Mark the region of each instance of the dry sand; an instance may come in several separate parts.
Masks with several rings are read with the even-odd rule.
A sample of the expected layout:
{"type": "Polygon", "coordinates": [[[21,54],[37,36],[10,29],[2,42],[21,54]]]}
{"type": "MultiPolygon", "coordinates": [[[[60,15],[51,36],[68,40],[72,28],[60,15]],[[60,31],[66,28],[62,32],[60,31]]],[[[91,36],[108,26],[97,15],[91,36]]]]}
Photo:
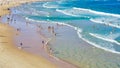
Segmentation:
{"type": "MultiPolygon", "coordinates": [[[[16,32],[15,31],[13,28],[6,24],[1,24],[0,22],[0,59],[1,57],[0,62],[0,68],[56,68],[56,66],[48,61],[44,58],[39,56],[40,57],[32,55],[16,48],[14,45],[15,45],[13,41],[13,37],[14,37],[16,32]]],[[[29,2],[32,1],[32,0],[29,0],[24,1],[24,0],[22,1],[20,0],[22,2],[18,2],[19,0],[17,1],[8,2],[10,3],[8,5],[8,3],[1,6],[0,7],[0,16],[3,15],[8,14],[9,12],[7,9],[11,7],[13,7],[19,5],[21,3],[29,2]]],[[[3,1],[6,2],[5,0],[3,1]]],[[[37,0],[33,0],[34,1],[35,1],[37,0]]]]}

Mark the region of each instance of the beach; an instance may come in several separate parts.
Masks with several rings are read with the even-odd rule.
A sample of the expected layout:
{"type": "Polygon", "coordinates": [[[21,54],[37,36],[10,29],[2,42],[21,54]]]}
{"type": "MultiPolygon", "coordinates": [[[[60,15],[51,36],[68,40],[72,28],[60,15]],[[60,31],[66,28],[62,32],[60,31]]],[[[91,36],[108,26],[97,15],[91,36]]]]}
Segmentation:
{"type": "MultiPolygon", "coordinates": [[[[51,63],[42,57],[34,56],[32,55],[17,49],[14,45],[16,44],[13,42],[13,38],[15,37],[16,30],[8,25],[9,24],[4,24],[0,23],[0,30],[1,28],[0,33],[0,55],[1,53],[0,58],[1,58],[0,61],[0,68],[49,68],[47,67],[52,68],[56,68],[54,64],[51,63]]],[[[19,3],[21,2],[15,1],[17,2],[13,1],[15,2],[9,2],[9,4],[4,5],[4,3],[1,7],[0,5],[0,15],[4,15],[9,14],[10,11],[6,10],[9,8],[14,7],[21,4],[19,3]]],[[[28,1],[30,0],[26,1],[26,2],[30,2],[28,1]]],[[[5,0],[4,2],[6,2],[5,0]]],[[[25,3],[24,1],[23,3],[25,3]]]]}
{"type": "Polygon", "coordinates": [[[108,8],[105,7],[109,5],[111,9],[115,6],[119,6],[118,2],[113,2],[113,5],[111,2],[99,2],[95,1],[91,2],[75,1],[45,1],[41,0],[41,1],[38,0],[34,1],[30,0],[24,1],[14,1],[10,0],[12,1],[3,1],[4,4],[1,4],[0,22],[0,51],[1,55],[0,56],[0,64],[1,68],[28,68],[26,67],[33,68],[119,68],[120,66],[120,43],[118,42],[120,39],[120,24],[119,26],[120,17],[119,13],[115,15],[117,8],[119,12],[119,7],[115,7],[114,11],[112,11],[108,8]],[[101,3],[102,8],[101,6],[100,8],[99,3],[101,3]],[[97,8],[98,5],[99,8],[97,8]]]}
{"type": "MultiPolygon", "coordinates": [[[[71,7],[71,5],[75,5],[73,1],[67,2],[56,1],[52,2],[39,2],[23,5],[20,6],[16,8],[13,8],[14,11],[16,11],[15,15],[21,16],[27,21],[29,21],[31,25],[38,25],[36,26],[42,27],[41,30],[38,31],[38,33],[44,35],[44,36],[49,38],[51,41],[48,43],[48,51],[52,52],[53,57],[58,60],[58,59],[67,62],[76,66],[78,66],[78,68],[119,68],[120,59],[119,50],[119,44],[115,42],[114,43],[116,37],[119,37],[119,33],[120,29],[115,27],[113,27],[110,25],[108,24],[116,25],[115,23],[119,23],[117,21],[119,21],[119,18],[112,14],[104,13],[99,12],[87,9],[84,9],[76,7],[71,7]],[[114,19],[114,17],[116,22],[114,23],[109,23],[109,19],[114,19]],[[53,34],[52,35],[50,30],[48,33],[48,27],[56,30],[52,31],[53,34]],[[99,22],[97,23],[91,20],[102,20],[103,22],[104,23],[99,22]],[[52,41],[51,39],[53,37],[52,41]],[[108,39],[110,40],[105,40],[108,39]]],[[[37,53],[30,50],[30,52],[28,47],[24,49],[25,50],[34,54],[34,53],[39,55],[39,53],[37,53]]],[[[80,6],[82,5],[77,4],[80,6]]],[[[77,1],[78,3],[80,2],[78,1],[77,1]]],[[[33,27],[30,28],[34,28],[34,26],[33,27]]],[[[16,16],[14,17],[17,18],[16,16]]]]}
{"type": "Polygon", "coordinates": [[[0,55],[1,53],[0,58],[1,58],[0,61],[0,68],[27,68],[25,67],[34,68],[38,68],[36,67],[41,68],[48,68],[48,66],[51,68],[55,68],[54,64],[52,64],[42,57],[34,56],[24,52],[15,48],[16,47],[12,45],[14,45],[13,40],[12,38],[14,37],[14,33],[15,33],[13,28],[12,28],[5,24],[1,24],[0,30],[1,28],[2,30],[0,32],[1,36],[2,40],[1,38],[0,45],[0,55]],[[2,34],[4,34],[3,36],[2,38],[2,34]]]}
{"type": "MultiPolygon", "coordinates": [[[[14,45],[16,44],[13,42],[13,38],[15,37],[16,30],[8,25],[9,24],[4,24],[0,23],[0,30],[1,28],[0,33],[0,55],[1,53],[0,58],[1,58],[0,61],[0,68],[56,68],[56,66],[48,61],[44,58],[39,56],[38,58],[38,56],[34,56],[25,52],[22,52],[24,51],[17,49],[14,45]]],[[[9,14],[10,11],[6,10],[9,8],[20,5],[21,3],[19,1],[15,1],[13,2],[9,2],[9,4],[4,5],[4,4],[1,6],[0,7],[1,12],[0,10],[0,16],[4,15],[9,14]]],[[[26,0],[26,2],[31,2],[30,0],[26,0]]],[[[6,2],[5,0],[4,2],[6,2]]],[[[24,1],[23,3],[25,3],[24,1]]]]}
{"type": "MultiPolygon", "coordinates": [[[[55,39],[55,36],[53,32],[52,34],[50,30],[50,33],[48,27],[51,26],[57,27],[57,25],[55,24],[51,24],[47,22],[44,22],[44,21],[39,24],[40,23],[36,23],[25,19],[21,16],[19,15],[17,15],[13,13],[14,14],[10,14],[13,15],[13,19],[17,20],[15,21],[9,22],[9,25],[15,28],[17,32],[14,39],[14,43],[16,44],[15,47],[19,48],[17,49],[22,49],[22,50],[32,54],[35,55],[41,56],[45,58],[50,61],[50,62],[55,64],[58,68],[60,67],[61,68],[71,67],[72,68],[77,68],[72,65],[68,63],[64,62],[61,60],[57,58],[52,55],[52,52],[50,52],[49,43],[52,39],[55,39]],[[44,41],[44,44],[41,42],[44,41]],[[21,45],[22,42],[22,47],[21,45]]],[[[7,24],[6,21],[7,23],[7,17],[9,17],[9,15],[5,15],[7,16],[1,17],[3,18],[2,21],[7,24]]]]}

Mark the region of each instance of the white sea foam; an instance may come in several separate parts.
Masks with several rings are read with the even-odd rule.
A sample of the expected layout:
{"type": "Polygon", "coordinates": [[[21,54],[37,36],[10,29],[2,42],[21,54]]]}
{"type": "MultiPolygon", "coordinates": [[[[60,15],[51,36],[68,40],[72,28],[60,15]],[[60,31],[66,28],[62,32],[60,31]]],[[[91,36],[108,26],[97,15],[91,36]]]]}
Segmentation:
{"type": "Polygon", "coordinates": [[[91,15],[96,16],[108,16],[120,18],[120,15],[119,14],[115,14],[102,12],[96,11],[90,9],[78,8],[74,7],[72,8],[61,10],[57,9],[57,11],[63,13],[67,15],[78,16],[82,16],[80,15],[87,16],[91,15]]]}
{"type": "Polygon", "coordinates": [[[56,11],[62,13],[66,15],[77,17],[82,17],[89,18],[89,16],[84,14],[89,14],[87,12],[83,11],[75,10],[72,8],[69,9],[63,9],[65,10],[56,9],[56,11]]]}
{"type": "Polygon", "coordinates": [[[56,4],[49,4],[52,2],[46,2],[48,3],[44,3],[42,6],[45,8],[61,8],[56,4]]]}
{"type": "Polygon", "coordinates": [[[38,16],[42,15],[43,16],[50,14],[49,13],[45,11],[41,11],[37,10],[34,8],[29,8],[25,9],[27,8],[23,8],[18,11],[20,11],[24,13],[25,14],[38,16]]]}
{"type": "Polygon", "coordinates": [[[95,23],[105,24],[106,25],[118,28],[120,28],[120,26],[118,25],[113,24],[105,22],[99,21],[100,20],[91,19],[89,20],[95,23]]]}
{"type": "Polygon", "coordinates": [[[33,22],[46,23],[51,23],[55,24],[58,23],[59,24],[68,26],[74,28],[77,32],[79,38],[92,45],[96,47],[104,50],[110,52],[120,54],[120,52],[115,51],[114,48],[109,49],[102,47],[99,45],[89,41],[89,40],[86,39],[81,36],[83,35],[79,34],[82,32],[82,29],[75,27],[71,25],[60,22],[48,21],[49,22],[43,21],[41,21],[30,19],[26,17],[26,20],[33,21],[33,22]]]}
{"type": "Polygon", "coordinates": [[[102,40],[114,43],[118,45],[120,45],[120,43],[118,42],[113,39],[105,37],[102,36],[97,34],[89,33],[90,35],[102,40]]]}
{"type": "Polygon", "coordinates": [[[120,18],[120,15],[119,14],[115,14],[102,12],[96,11],[89,9],[78,8],[75,7],[72,9],[76,9],[86,11],[96,14],[103,15],[111,16],[120,18]]]}
{"type": "Polygon", "coordinates": [[[56,9],[56,11],[62,13],[66,15],[72,16],[79,17],[79,15],[74,15],[76,14],[69,13],[63,10],[56,9]]]}
{"type": "Polygon", "coordinates": [[[82,37],[82,36],[79,31],[77,33],[79,37],[80,38],[86,42],[96,47],[104,50],[112,53],[120,54],[120,52],[115,51],[114,48],[110,49],[109,49],[102,47],[99,45],[95,43],[91,42],[88,40],[82,37]]]}
{"type": "Polygon", "coordinates": [[[90,9],[76,8],[75,6],[74,8],[70,8],[70,9],[64,9],[64,10],[56,9],[57,12],[60,12],[66,15],[69,15],[69,16],[75,16],[75,17],[87,17],[87,18],[90,18],[90,20],[96,23],[104,24],[108,26],[112,26],[112,27],[120,28],[120,25],[119,25],[120,23],[119,23],[120,15],[119,14],[111,14],[111,13],[98,12],[98,11],[90,10],[90,9]],[[103,20],[105,21],[103,22],[103,20]],[[98,19],[100,19],[98,20],[98,19]],[[111,22],[113,22],[111,23],[111,22]],[[95,18],[94,17],[95,17],[95,18]],[[93,19],[94,18],[94,19],[93,19]]]}
{"type": "Polygon", "coordinates": [[[34,20],[27,17],[25,19],[30,21],[42,23],[48,23],[59,24],[68,26],[75,29],[76,30],[80,32],[82,32],[82,29],[79,28],[66,23],[60,22],[50,21],[46,21],[48,22],[44,21],[34,20]]]}

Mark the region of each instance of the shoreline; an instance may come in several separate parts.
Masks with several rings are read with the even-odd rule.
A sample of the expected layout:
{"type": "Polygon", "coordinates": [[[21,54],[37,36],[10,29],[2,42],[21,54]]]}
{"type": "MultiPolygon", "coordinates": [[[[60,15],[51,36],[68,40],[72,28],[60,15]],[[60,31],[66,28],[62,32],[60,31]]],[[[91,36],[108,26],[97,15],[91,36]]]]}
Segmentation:
{"type": "MultiPolygon", "coordinates": [[[[58,29],[55,28],[55,34],[56,32],[58,33],[56,37],[51,38],[52,34],[51,36],[50,32],[45,32],[48,31],[47,28],[48,26],[52,26],[56,27],[56,23],[54,24],[50,21],[45,21],[40,23],[39,21],[37,24],[36,20],[33,22],[29,20],[27,20],[24,16],[22,20],[22,16],[13,13],[14,18],[13,19],[17,21],[15,21],[7,23],[6,21],[4,22],[10,25],[7,26],[11,27],[10,26],[14,27],[13,30],[10,29],[10,31],[14,31],[12,35],[14,35],[11,37],[10,35],[10,39],[12,39],[12,41],[9,43],[14,42],[10,45],[17,50],[12,49],[14,50],[8,48],[8,49],[10,52],[18,50],[15,48],[19,48],[20,47],[19,51],[23,51],[20,53],[20,57],[27,56],[25,55],[21,55],[22,52],[24,52],[30,55],[34,56],[34,55],[38,57],[40,59],[39,56],[42,57],[48,61],[48,64],[51,63],[50,66],[45,62],[46,65],[50,67],[52,63],[53,66],[57,66],[54,68],[75,68],[71,66],[74,66],[77,68],[77,66],[81,68],[81,67],[85,68],[94,67],[92,68],[100,67],[104,66],[105,67],[104,65],[106,65],[106,67],[110,67],[108,66],[111,65],[111,68],[115,66],[115,68],[117,68],[117,63],[118,65],[120,61],[119,57],[120,55],[114,54],[110,52],[104,50],[93,46],[87,42],[82,39],[79,38],[77,34],[76,31],[73,30],[78,28],[71,28],[70,26],[70,29],[68,24],[66,29],[66,25],[64,26],[63,24],[62,28],[58,29]],[[17,28],[20,28],[20,30],[18,33],[17,28]],[[72,65],[67,67],[65,67],[68,64],[72,65]],[[14,37],[15,38],[14,41],[12,38],[14,37]],[[65,43],[69,41],[71,43],[65,43]],[[115,61],[115,63],[112,63],[112,61],[115,61]],[[40,24],[40,26],[42,27],[38,28],[40,24]],[[93,64],[93,66],[89,66],[92,64],[93,64]],[[44,41],[44,44],[41,42],[44,41]],[[21,44],[22,41],[22,46],[20,46],[21,44]],[[100,66],[96,66],[99,65],[100,64],[100,66]],[[14,47],[13,45],[14,43],[14,47]],[[99,63],[97,63],[98,61],[99,63]],[[61,66],[65,66],[63,67],[61,66]],[[22,28],[23,27],[25,28],[22,28]],[[70,37],[72,38],[69,38],[70,37]],[[77,41],[78,40],[80,41],[77,41]],[[76,46],[73,46],[74,45],[76,46]],[[62,48],[59,48],[60,47],[62,48]],[[59,50],[60,49],[62,50],[59,50]],[[51,51],[52,50],[54,51],[51,51]],[[93,54],[90,54],[91,53],[93,54]],[[110,63],[107,63],[108,62],[110,63]],[[62,64],[59,64],[60,63],[62,64]]],[[[25,62],[22,63],[29,63],[32,64],[36,61],[31,60],[32,62],[29,61],[27,62],[23,59],[25,62]]],[[[0,47],[1,52],[3,52],[5,53],[3,49],[3,48],[0,47]]],[[[21,59],[20,60],[15,60],[15,62],[18,61],[16,62],[20,61],[21,64],[22,62],[21,59]]],[[[4,42],[3,40],[2,44],[6,44],[8,42],[4,42]]],[[[37,63],[35,63],[33,68],[38,68],[36,67],[35,67],[37,63]]],[[[3,38],[5,38],[6,34],[5,36],[1,35],[0,36],[3,38]]],[[[89,21],[87,21],[79,21],[85,23],[89,21]]],[[[21,68],[27,67],[29,67],[29,64],[26,67],[26,65],[21,68]]],[[[16,55],[16,52],[14,52],[12,53],[16,55]]],[[[6,60],[2,61],[5,63],[6,63],[6,60]]],[[[6,18],[2,18],[7,20],[7,16],[6,18]]],[[[41,60],[38,61],[39,64],[41,60]]],[[[25,59],[29,59],[27,58],[29,57],[25,58],[25,59]]],[[[3,33],[0,32],[2,35],[3,33]]],[[[8,53],[6,56],[9,55],[8,53]]],[[[13,11],[15,11],[14,8],[13,11]]],[[[1,62],[0,65],[1,67],[1,62]]],[[[80,29],[79,31],[81,31],[80,29]]],[[[9,33],[8,31],[7,33],[9,33]]],[[[1,42],[1,38],[0,40],[1,42]]],[[[13,55],[12,57],[14,57],[13,55]]],[[[7,66],[6,68],[8,68],[7,66]]],[[[47,66],[46,68],[48,68],[47,66]]],[[[10,56],[11,58],[11,55],[10,56]]],[[[7,61],[8,63],[8,60],[7,61]]]]}
{"type": "MultiPolygon", "coordinates": [[[[29,23],[26,27],[26,25],[25,21],[27,20],[22,20],[20,19],[23,17],[19,16],[18,17],[16,16],[15,15],[16,23],[13,22],[8,24],[12,24],[9,26],[12,26],[16,28],[19,26],[16,27],[16,24],[20,26],[19,22],[20,23],[23,23],[20,25],[23,25],[19,28],[23,28],[19,31],[23,33],[18,33],[20,34],[16,36],[19,38],[16,39],[14,39],[18,41],[15,41],[18,48],[20,45],[19,45],[21,41],[23,44],[22,50],[25,50],[23,51],[28,52],[32,54],[44,57],[52,63],[56,65],[61,68],[72,67],[72,68],[76,68],[77,67],[73,65],[68,63],[61,60],[55,60],[57,59],[48,52],[50,51],[46,49],[48,48],[48,49],[50,48],[46,47],[50,45],[45,45],[45,49],[42,48],[44,47],[39,45],[42,45],[41,42],[38,41],[42,41],[44,39],[45,40],[45,44],[48,44],[46,39],[48,39],[43,36],[41,35],[43,34],[39,34],[37,30],[37,34],[36,31],[36,26],[39,26],[36,24],[29,23]],[[31,34],[33,37],[31,37],[32,38],[30,41],[30,39],[31,34]],[[34,27],[35,29],[32,28],[32,29],[29,27],[34,27]],[[29,42],[27,41],[25,40],[29,40],[29,42]],[[41,38],[38,37],[39,35],[40,37],[41,38]],[[18,20],[19,18],[20,20],[18,20]],[[29,35],[30,33],[30,36],[29,35]]],[[[46,22],[46,24],[44,25],[50,25],[50,24],[46,22]]],[[[44,29],[47,29],[45,28],[43,28],[43,30],[44,31],[44,29]]],[[[40,33],[45,33],[43,32],[42,32],[40,33]]],[[[22,18],[24,19],[24,17],[22,18]]],[[[48,26],[46,26],[44,26],[46,27],[48,26]]]]}
{"type": "MultiPolygon", "coordinates": [[[[47,53],[49,54],[50,57],[52,57],[53,59],[57,60],[56,57],[54,57],[53,55],[52,56],[48,47],[48,45],[45,45],[45,47],[44,50],[46,50],[47,53]]],[[[47,40],[45,44],[48,44],[50,40],[47,40]]],[[[63,61],[64,63],[63,64],[66,63],[65,61],[63,61]]],[[[56,63],[55,66],[56,66],[56,63]]],[[[24,3],[23,3],[24,4],[24,3]]],[[[15,6],[14,7],[15,7],[15,6]]],[[[9,14],[9,13],[8,13],[9,14]]],[[[15,31],[15,30],[14,31],[15,31]]],[[[45,39],[44,39],[45,40],[45,39]]],[[[14,44],[15,45],[15,44],[14,44]]],[[[62,61],[62,60],[61,61],[62,61]]],[[[58,61],[59,62],[59,61],[58,61]]],[[[67,62],[68,63],[68,62],[67,62]]],[[[76,68],[76,67],[75,68],[76,68]]]]}
{"type": "MultiPolygon", "coordinates": [[[[16,45],[13,43],[13,39],[12,39],[14,36],[16,32],[15,29],[7,24],[0,23],[0,27],[2,30],[0,31],[1,35],[0,33],[1,36],[0,39],[1,37],[0,42],[0,48],[1,56],[0,56],[2,59],[0,60],[1,64],[0,62],[0,67],[5,68],[28,68],[26,67],[33,68],[38,68],[40,67],[45,68],[49,68],[47,67],[52,68],[56,68],[56,65],[55,65],[51,63],[47,60],[44,58],[40,56],[31,55],[31,54],[21,51],[23,50],[16,49],[16,47],[12,45],[16,45]],[[3,36],[5,35],[6,38],[3,37],[3,40],[2,37],[3,36]],[[28,65],[32,63],[34,65],[30,66],[32,65],[28,65]],[[22,63],[23,61],[23,64],[18,64],[21,63],[22,63]],[[15,63],[16,65],[13,64],[15,63]],[[12,34],[9,34],[10,33],[12,34]],[[31,60],[32,59],[34,60],[31,60]]],[[[10,12],[11,11],[7,10],[9,8],[19,6],[19,5],[27,2],[28,1],[21,3],[17,2],[16,5],[14,4],[9,3],[9,5],[4,5],[0,6],[1,12],[0,16],[2,16],[9,14],[10,12]],[[4,7],[5,6],[7,7],[4,7]]],[[[38,1],[40,0],[35,0],[38,1]]],[[[1,17],[0,18],[1,20],[1,17]]]]}
{"type": "Polygon", "coordinates": [[[55,66],[42,57],[38,56],[40,57],[33,55],[32,55],[28,53],[21,50],[15,48],[17,47],[13,46],[14,45],[13,41],[14,40],[10,38],[14,37],[14,31],[11,31],[13,32],[10,31],[15,29],[12,28],[8,26],[10,25],[5,24],[1,24],[4,26],[2,27],[0,27],[1,28],[4,30],[2,31],[0,31],[0,32],[4,33],[5,37],[7,34],[7,38],[2,39],[2,40],[0,41],[4,43],[0,43],[0,50],[1,54],[0,58],[3,58],[1,59],[0,59],[1,63],[0,61],[0,67],[5,68],[27,68],[25,67],[33,68],[37,68],[42,67],[47,68],[49,66],[51,68],[57,68],[55,66]],[[6,33],[6,31],[11,32],[12,33],[10,34],[6,33]],[[32,65],[28,65],[31,64],[32,63],[32,65]],[[43,62],[40,62],[41,61],[43,62]]]}

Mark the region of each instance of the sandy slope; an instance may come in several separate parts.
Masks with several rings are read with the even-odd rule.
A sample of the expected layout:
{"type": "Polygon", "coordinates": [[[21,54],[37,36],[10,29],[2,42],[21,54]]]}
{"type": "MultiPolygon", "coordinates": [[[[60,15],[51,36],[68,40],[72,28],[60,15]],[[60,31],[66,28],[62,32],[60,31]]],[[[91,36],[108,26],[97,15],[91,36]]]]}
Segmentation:
{"type": "MultiPolygon", "coordinates": [[[[1,24],[0,22],[0,68],[56,68],[55,65],[51,63],[42,57],[35,56],[24,52],[21,50],[19,50],[14,47],[13,38],[15,35],[14,35],[16,31],[11,27],[6,24],[1,24]]],[[[15,2],[11,2],[9,3],[11,4],[7,5],[0,6],[0,15],[3,15],[8,14],[9,11],[7,9],[8,7],[12,7],[20,4],[18,3],[20,2],[17,2],[13,1],[15,2]]],[[[30,0],[27,0],[28,3],[30,0]]],[[[1,3],[1,0],[0,1],[1,3]]]]}

